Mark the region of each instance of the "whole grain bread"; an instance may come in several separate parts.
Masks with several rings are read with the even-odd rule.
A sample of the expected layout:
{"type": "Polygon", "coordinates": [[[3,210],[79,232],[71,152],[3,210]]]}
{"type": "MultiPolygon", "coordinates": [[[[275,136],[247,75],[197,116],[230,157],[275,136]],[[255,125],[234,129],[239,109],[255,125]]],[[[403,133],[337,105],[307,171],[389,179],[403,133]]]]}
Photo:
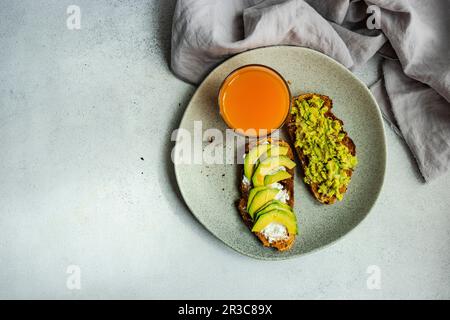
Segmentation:
{"type": "MultiPolygon", "coordinates": [[[[247,211],[247,205],[249,193],[252,187],[242,182],[240,184],[241,198],[238,200],[237,205],[239,212],[245,224],[252,230],[253,225],[253,221],[248,212],[247,211]]],[[[280,251],[285,251],[290,249],[294,243],[296,235],[294,234],[290,234],[288,239],[284,240],[276,241],[270,243],[262,233],[255,232],[255,234],[265,247],[272,247],[277,249],[280,251]]],[[[293,177],[282,181],[280,183],[288,193],[289,197],[287,203],[292,209],[294,206],[294,169],[290,169],[286,168],[286,171],[293,177]]],[[[282,140],[277,140],[270,138],[258,140],[255,144],[247,144],[245,148],[245,153],[247,154],[251,148],[257,144],[261,144],[267,141],[272,144],[276,144],[288,147],[288,151],[287,156],[294,161],[294,154],[288,143],[282,140]]],[[[242,167],[242,177],[244,173],[243,166],[242,167]]]]}
{"type": "MultiPolygon", "coordinates": [[[[313,93],[308,93],[310,94],[305,94],[295,97],[292,102],[293,104],[297,101],[308,100],[314,96],[319,96],[324,102],[324,106],[328,108],[328,110],[325,116],[338,121],[339,121],[343,127],[343,121],[337,118],[332,111],[333,103],[331,99],[327,96],[313,93]]],[[[320,202],[324,204],[334,204],[337,200],[336,196],[329,197],[318,192],[319,187],[318,184],[311,184],[310,189],[314,197],[320,202]]],[[[296,137],[296,133],[297,127],[295,123],[295,116],[291,114],[288,117],[286,124],[290,137],[295,146],[296,137]]],[[[346,146],[351,154],[354,156],[356,155],[356,147],[352,139],[348,136],[347,132],[343,131],[345,135],[344,139],[342,140],[342,144],[346,146]]],[[[304,155],[301,148],[295,147],[296,151],[302,166],[303,172],[308,165],[309,161],[307,156],[304,155]]],[[[347,191],[347,187],[343,186],[339,191],[343,194],[347,191]]],[[[347,173],[350,178],[353,174],[353,170],[348,170],[347,173]]]]}

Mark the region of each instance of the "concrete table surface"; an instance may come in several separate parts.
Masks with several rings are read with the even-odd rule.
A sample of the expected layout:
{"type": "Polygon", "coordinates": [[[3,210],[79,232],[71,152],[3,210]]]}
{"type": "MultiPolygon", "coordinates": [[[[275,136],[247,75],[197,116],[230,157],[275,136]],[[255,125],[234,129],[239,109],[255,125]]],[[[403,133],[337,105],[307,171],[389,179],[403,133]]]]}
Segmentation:
{"type": "MultiPolygon", "coordinates": [[[[378,202],[367,218],[347,236],[333,245],[310,255],[282,262],[257,261],[234,252],[208,233],[188,211],[178,192],[170,159],[172,145],[170,138],[195,88],[172,76],[168,66],[171,20],[175,1],[91,1],[87,0],[63,1],[0,1],[0,298],[180,298],[184,299],[211,298],[256,299],[263,298],[450,298],[450,173],[428,184],[423,183],[412,158],[403,141],[387,127],[388,159],[386,181],[378,202]],[[81,30],[69,30],[66,25],[67,7],[74,4],[81,8],[81,30]]],[[[376,60],[356,73],[367,83],[375,81],[378,72],[376,60]]]]}

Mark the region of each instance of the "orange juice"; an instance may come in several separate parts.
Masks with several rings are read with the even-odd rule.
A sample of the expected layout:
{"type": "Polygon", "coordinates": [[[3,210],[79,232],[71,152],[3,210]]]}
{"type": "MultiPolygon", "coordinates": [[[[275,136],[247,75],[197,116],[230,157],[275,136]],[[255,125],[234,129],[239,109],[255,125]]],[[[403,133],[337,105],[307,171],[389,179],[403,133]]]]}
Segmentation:
{"type": "Polygon", "coordinates": [[[238,69],[231,73],[225,80],[220,90],[219,97],[219,103],[221,115],[226,123],[231,128],[249,135],[257,135],[264,129],[266,133],[270,133],[282,126],[288,114],[290,107],[290,92],[287,83],[277,72],[270,68],[260,65],[249,65],[238,69]]]}

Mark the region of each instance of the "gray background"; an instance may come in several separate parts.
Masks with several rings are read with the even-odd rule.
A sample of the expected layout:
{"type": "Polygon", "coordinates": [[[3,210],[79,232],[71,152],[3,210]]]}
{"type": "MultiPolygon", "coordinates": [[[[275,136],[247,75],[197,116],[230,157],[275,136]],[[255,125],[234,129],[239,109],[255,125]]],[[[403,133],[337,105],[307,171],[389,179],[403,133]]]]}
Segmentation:
{"type": "MultiPolygon", "coordinates": [[[[388,157],[387,177],[381,196],[369,216],[350,234],[330,247],[297,259],[280,262],[257,261],[234,252],[212,236],[194,219],[179,196],[170,159],[171,147],[170,134],[177,126],[195,87],[174,78],[168,67],[171,19],[175,1],[80,1],[14,1],[0,0],[0,298],[307,298],[450,298],[450,196],[450,173],[429,184],[423,184],[408,150],[401,139],[387,127],[388,157]],[[82,11],[81,30],[68,30],[66,26],[66,9],[69,4],[79,5],[82,11]],[[78,265],[81,270],[81,290],[69,290],[66,285],[68,265],[78,265]],[[377,264],[381,271],[381,290],[367,289],[367,267],[377,264]]],[[[379,73],[378,58],[356,73],[368,84],[375,82],[379,73]]]]}

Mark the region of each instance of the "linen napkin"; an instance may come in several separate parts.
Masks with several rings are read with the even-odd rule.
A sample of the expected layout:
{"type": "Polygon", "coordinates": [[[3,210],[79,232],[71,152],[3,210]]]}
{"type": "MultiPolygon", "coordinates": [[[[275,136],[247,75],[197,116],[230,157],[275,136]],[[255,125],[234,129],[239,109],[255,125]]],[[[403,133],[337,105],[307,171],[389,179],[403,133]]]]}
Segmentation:
{"type": "Polygon", "coordinates": [[[425,180],[429,181],[445,172],[450,167],[450,20],[447,16],[450,11],[450,0],[373,0],[369,2],[358,0],[178,0],[173,19],[171,65],[173,72],[181,78],[192,83],[199,83],[212,68],[230,56],[254,48],[272,45],[294,45],[308,47],[324,53],[349,68],[362,65],[378,52],[395,60],[385,60],[383,64],[383,79],[371,88],[386,119],[403,136],[411,151],[425,180]]]}

